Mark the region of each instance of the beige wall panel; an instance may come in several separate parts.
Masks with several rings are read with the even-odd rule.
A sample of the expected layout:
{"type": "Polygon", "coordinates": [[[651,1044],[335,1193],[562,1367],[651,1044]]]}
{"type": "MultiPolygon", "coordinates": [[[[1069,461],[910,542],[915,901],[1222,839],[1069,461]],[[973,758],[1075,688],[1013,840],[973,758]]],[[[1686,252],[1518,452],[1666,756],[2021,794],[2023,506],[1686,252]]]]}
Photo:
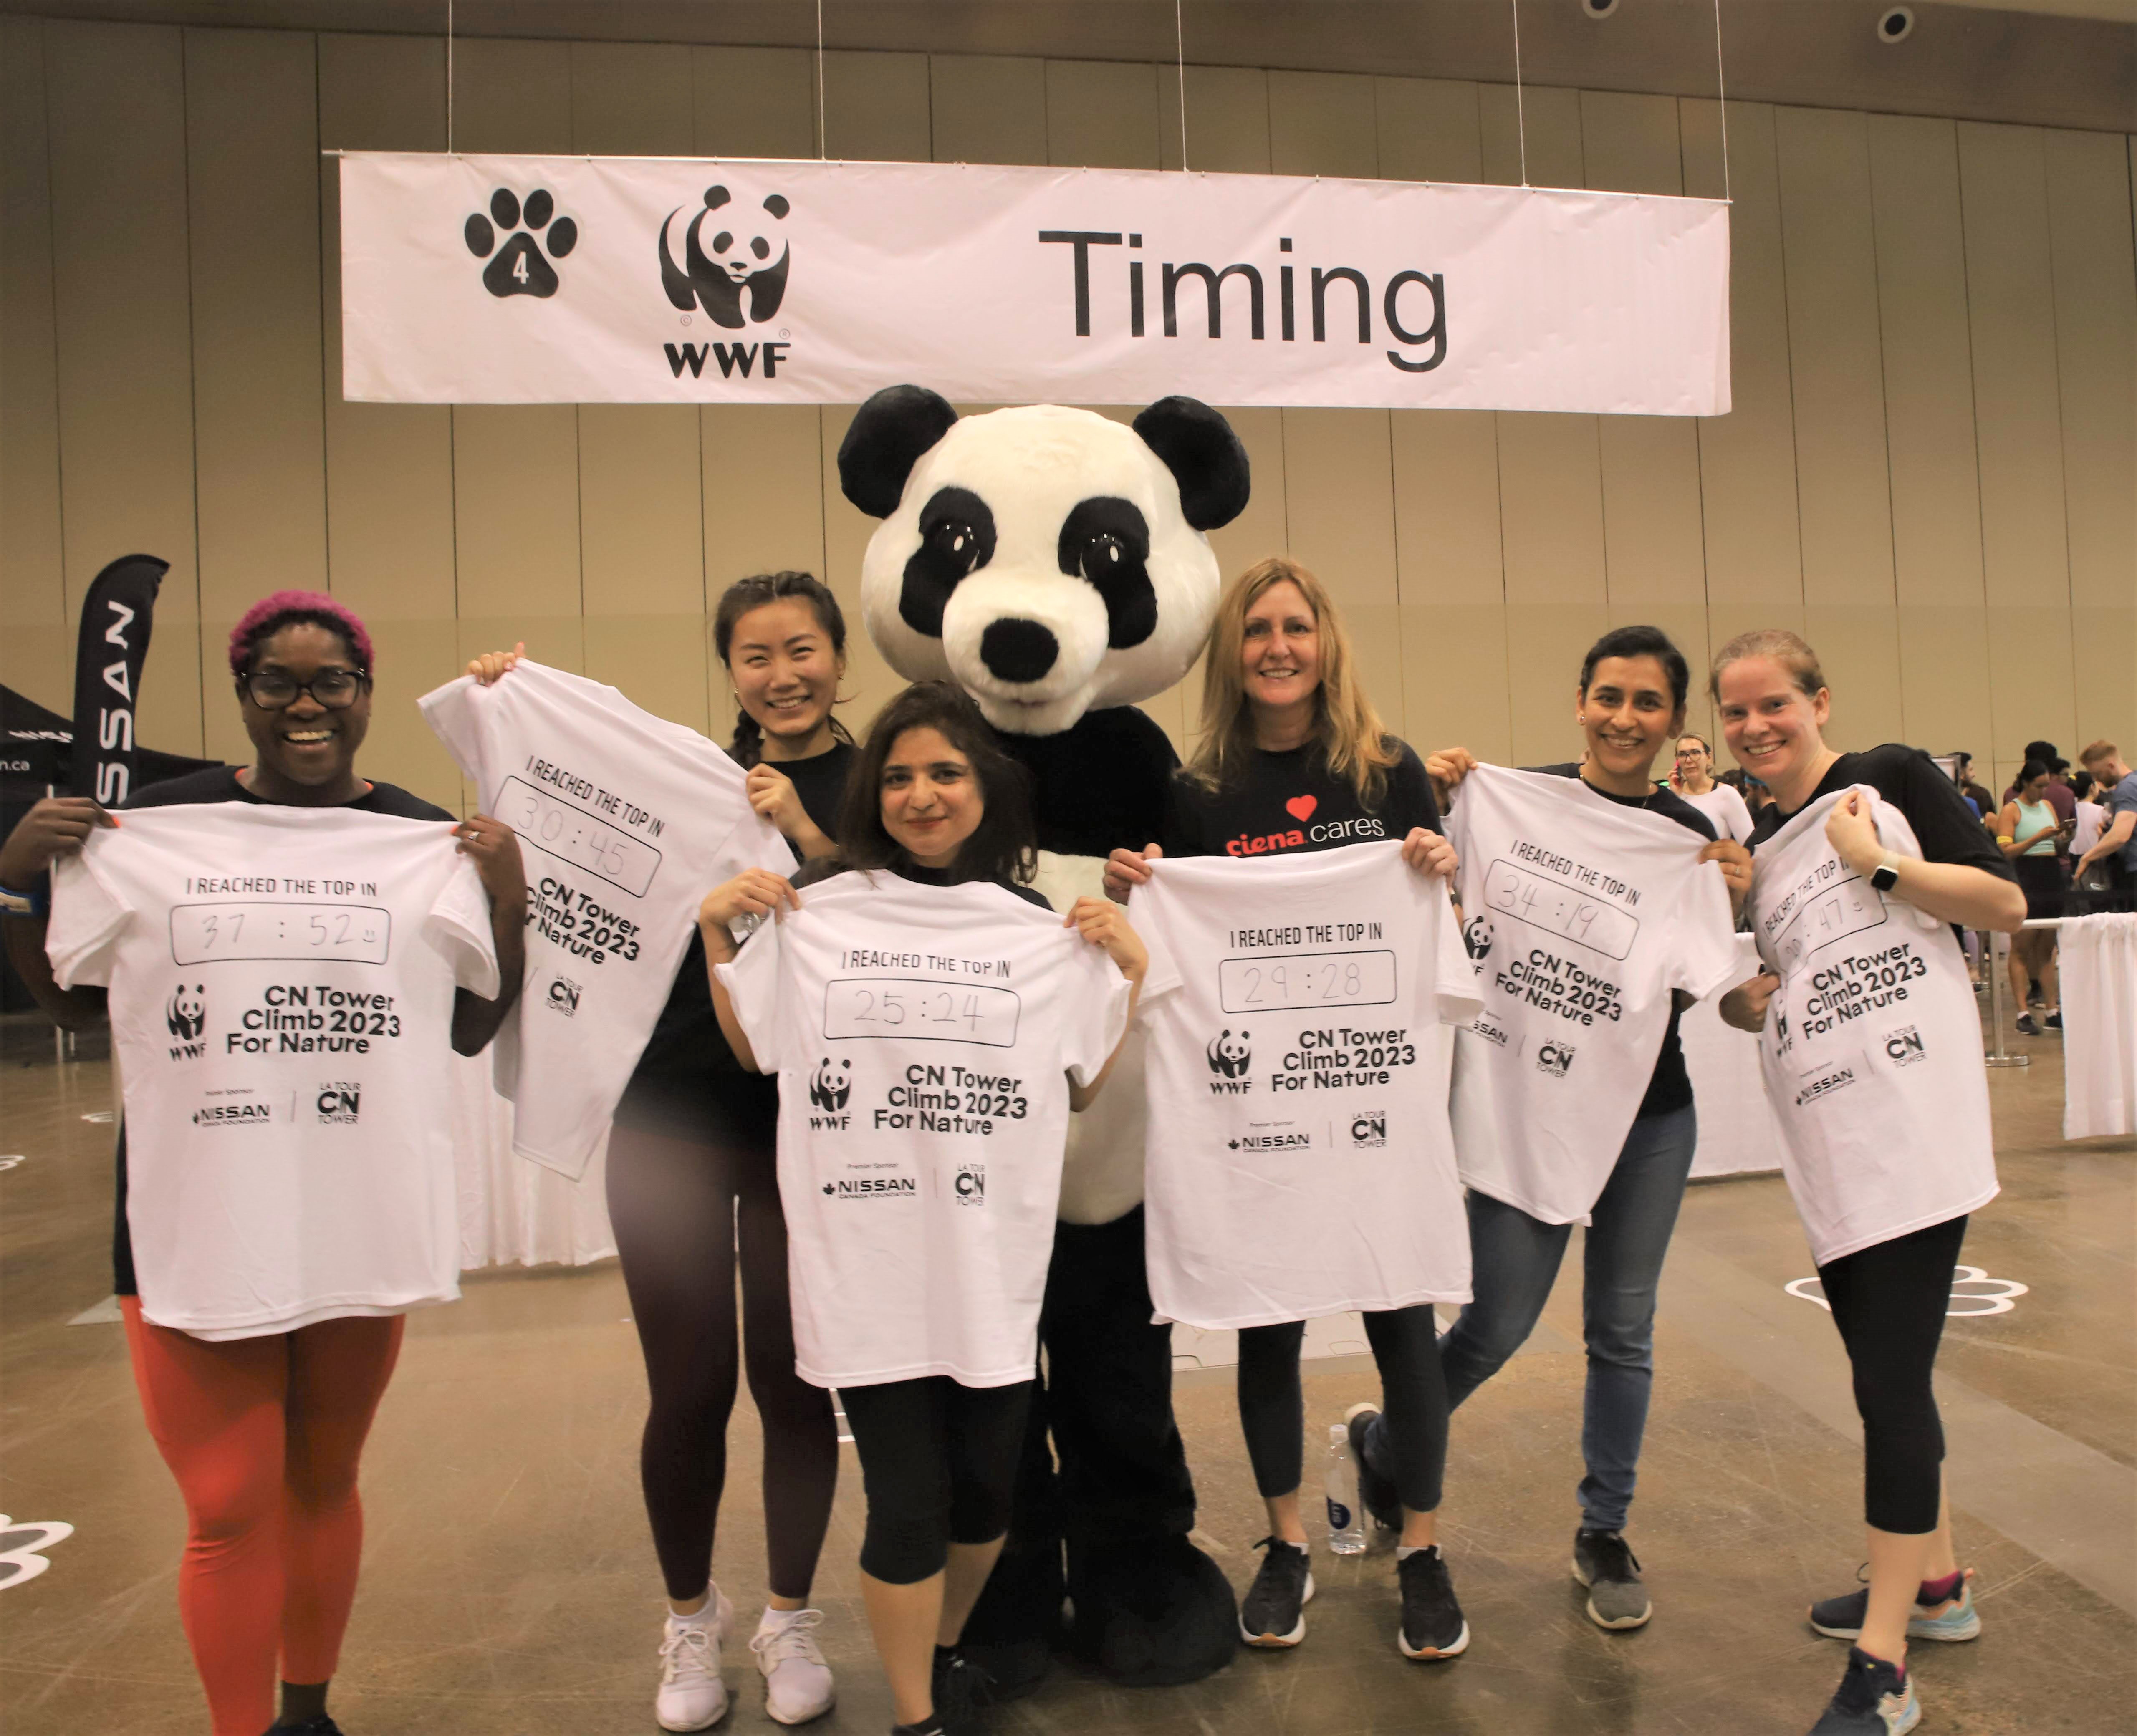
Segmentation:
{"type": "Polygon", "coordinates": [[[1374,80],[1368,76],[1332,73],[1272,71],[1268,75],[1271,170],[1278,174],[1373,178],[1379,173],[1374,80]]]}
{"type": "Polygon", "coordinates": [[[1055,164],[1122,168],[1154,168],[1160,166],[1158,80],[1161,69],[1149,65],[1050,60],[1045,66],[1045,123],[1049,160],[1055,164]]]}
{"type": "Polygon", "coordinates": [[[826,154],[835,159],[927,162],[932,159],[928,56],[919,54],[836,51],[825,54],[824,71],[826,154]]]}
{"type": "Polygon", "coordinates": [[[572,46],[564,41],[465,37],[456,41],[452,62],[454,85],[453,148],[461,153],[563,153],[572,151],[572,46]]]}
{"type": "Polygon", "coordinates": [[[1473,82],[1381,77],[1375,80],[1378,163],[1382,178],[1475,184],[1482,180],[1482,138],[1478,112],[1478,88],[1473,82]]]}
{"type": "MultiPolygon", "coordinates": [[[[1979,475],[1955,129],[1950,121],[1873,114],[1868,121],[1892,517],[1896,594],[1901,606],[1979,610],[1983,605],[1979,475]]],[[[1907,669],[1911,712],[1912,684],[1930,678],[1925,665],[1907,669]]]]}
{"type": "Polygon", "coordinates": [[[1580,188],[1584,184],[1580,91],[1531,85],[1517,95],[1511,85],[1483,85],[1478,88],[1484,182],[1504,185],[1523,185],[1522,144],[1525,132],[1526,182],[1531,187],[1580,188]]]}
{"type": "MultiPolygon", "coordinates": [[[[1267,75],[1258,68],[1190,66],[1185,69],[1187,118],[1185,145],[1187,165],[1205,172],[1268,173],[1271,167],[1267,75]]],[[[1158,68],[1161,168],[1180,168],[1182,145],[1178,76],[1162,66],[1158,68]]]]}
{"type": "Polygon", "coordinates": [[[1587,649],[1610,625],[1607,608],[1599,599],[1594,602],[1511,605],[1505,613],[1508,651],[1507,682],[1510,713],[1511,763],[1525,766],[1579,759],[1583,752],[1583,737],[1575,721],[1579,674],[1587,649]]]}
{"type": "Polygon", "coordinates": [[[1400,737],[1409,738],[1406,689],[1408,678],[1402,645],[1402,610],[1394,603],[1360,605],[1340,601],[1356,656],[1357,676],[1388,731],[1400,737]]]}
{"type": "MultiPolygon", "coordinates": [[[[327,582],[319,255],[289,241],[319,231],[317,70],[312,36],[285,32],[189,30],[185,33],[188,188],[201,589],[204,616],[234,620],[257,598],[279,588],[324,589],[327,582]]],[[[212,689],[225,662],[217,646],[202,646],[212,689]]]]}
{"type": "Polygon", "coordinates": [[[1988,610],[1996,777],[1991,787],[2000,795],[2022,767],[2025,742],[2044,738],[2057,744],[2066,756],[2071,756],[2077,728],[2071,639],[2074,624],[2071,608],[2059,603],[1989,606],[1988,610]]]}
{"type": "MultiPolygon", "coordinates": [[[[710,729],[708,700],[708,623],[701,610],[668,615],[591,615],[584,620],[586,675],[616,688],[643,709],[703,733],[710,729]]],[[[717,739],[724,746],[732,727],[732,716],[723,716],[717,739]]]]}
{"type": "Polygon", "coordinates": [[[1461,746],[1490,763],[1510,763],[1513,754],[1508,678],[1507,612],[1502,605],[1458,603],[1421,605],[1406,603],[1400,610],[1401,647],[1404,671],[1405,737],[1422,756],[1438,748],[1461,746]]]}
{"type": "Polygon", "coordinates": [[[1282,411],[1289,551],[1327,583],[1341,606],[1392,605],[1398,601],[1395,532],[1388,411],[1370,410],[1292,408],[1282,411]]]}
{"type": "MultiPolygon", "coordinates": [[[[455,614],[450,410],[442,406],[350,404],[342,399],[338,160],[321,161],[321,289],[329,569],[331,590],[363,615],[381,645],[386,622],[449,622],[455,614]]],[[[441,150],[445,137],[443,44],[432,38],[323,35],[317,40],[321,145],[338,148],[441,150]]],[[[390,665],[381,673],[373,736],[384,726],[388,686],[397,679],[390,665]]]]}
{"type": "Polygon", "coordinates": [[[1843,751],[1857,751],[1905,737],[1901,649],[1897,610],[1884,605],[1806,602],[1804,635],[1817,649],[1835,698],[1833,723],[1826,736],[1831,745],[1843,751]]]}
{"type": "Polygon", "coordinates": [[[1252,489],[1247,508],[1232,523],[1209,533],[1209,539],[1217,556],[1223,580],[1228,582],[1263,557],[1288,552],[1290,547],[1289,489],[1283,411],[1271,407],[1225,407],[1222,411],[1248,452],[1252,489]]]}
{"type": "Polygon", "coordinates": [[[34,18],[0,17],[0,680],[63,714],[71,711],[69,638],[61,526],[51,226],[41,27],[34,18]]]}
{"type": "Polygon", "coordinates": [[[1046,62],[1038,58],[971,55],[936,55],[929,57],[932,159],[941,163],[1043,164],[1048,163],[1046,62]]]}
{"type": "Polygon", "coordinates": [[[1987,702],[1990,677],[1990,653],[1985,606],[1902,603],[1897,610],[1903,708],[1901,739],[1934,753],[1962,750],[1973,754],[1984,766],[1989,762],[1991,740],[1987,702]]]}
{"type": "Polygon", "coordinates": [[[845,690],[851,698],[842,716],[858,739],[875,712],[902,688],[905,682],[881,657],[867,635],[860,605],[859,587],[862,557],[879,522],[855,508],[840,492],[836,462],[838,449],[855,413],[853,406],[825,406],[820,413],[820,464],[825,578],[838,596],[848,625],[849,678],[845,690]]]}
{"type": "Polygon", "coordinates": [[[171,562],[158,601],[153,659],[144,680],[137,722],[145,746],[195,753],[202,742],[189,292],[177,263],[187,259],[183,39],[176,29],[48,21],[43,26],[52,205],[57,382],[68,618],[100,568],[127,552],[149,552],[171,562]]]}
{"type": "Polygon", "coordinates": [[[1867,142],[1863,115],[1784,107],[1775,112],[1794,406],[1805,604],[1891,602],[1893,596],[1891,514],[1867,142]]]}
{"type": "Polygon", "coordinates": [[[693,56],[689,49],[671,45],[576,41],[569,44],[572,149],[579,153],[686,157],[694,152],[693,56]]]}
{"type": "Polygon", "coordinates": [[[1502,411],[1497,416],[1502,538],[1505,552],[1507,599],[1510,604],[1604,604],[1607,591],[1597,416],[1502,411]]]}
{"type": "Polygon", "coordinates": [[[1506,596],[1501,537],[1497,420],[1490,411],[1399,411],[1390,413],[1399,598],[1404,606],[1460,606],[1502,610],[1506,596]]]}
{"type": "Polygon", "coordinates": [[[1697,424],[1690,418],[1613,416],[1597,418],[1609,594],[1614,617],[1663,602],[1706,606],[1706,577],[1697,424]]]}
{"type": "Polygon", "coordinates": [[[2133,265],[2129,163],[2124,139],[2096,134],[2050,131],[2045,137],[2072,599],[2078,740],[2137,736],[2137,265],[2133,265]]]}
{"type": "Polygon", "coordinates": [[[1667,96],[1609,92],[1580,92],[1584,186],[1598,190],[1674,195],[1682,192],[1682,161],[1677,100],[1667,96]]]}
{"type": "Polygon", "coordinates": [[[512,639],[464,639],[455,624],[366,616],[366,625],[372,637],[377,668],[372,724],[363,749],[363,767],[368,774],[400,785],[427,800],[459,813],[475,811],[474,793],[438,739],[424,722],[416,703],[421,696],[464,674],[469,658],[484,650],[510,648],[512,639]]]}
{"type": "Polygon", "coordinates": [[[2055,302],[2042,135],[2037,129],[1965,123],[1958,127],[1983,513],[1985,585],[1991,606],[2067,605],[2069,591],[2058,363],[2051,310],[2055,302]]]}
{"type": "MultiPolygon", "coordinates": [[[[1731,197],[1731,412],[1698,422],[1708,597],[1712,610],[1729,610],[1736,630],[1799,618],[1803,596],[1787,303],[1772,107],[1756,104],[1731,104],[1728,136],[1731,197]]],[[[1724,189],[1717,105],[1687,99],[1679,103],[1687,194],[1718,198],[1724,189]]],[[[1726,637],[1717,616],[1710,625],[1717,644],[1726,637]]]]}
{"type": "Polygon", "coordinates": [[[699,46],[690,50],[694,82],[694,150],[701,153],[808,159],[819,155],[815,56],[806,49],[699,46]]]}

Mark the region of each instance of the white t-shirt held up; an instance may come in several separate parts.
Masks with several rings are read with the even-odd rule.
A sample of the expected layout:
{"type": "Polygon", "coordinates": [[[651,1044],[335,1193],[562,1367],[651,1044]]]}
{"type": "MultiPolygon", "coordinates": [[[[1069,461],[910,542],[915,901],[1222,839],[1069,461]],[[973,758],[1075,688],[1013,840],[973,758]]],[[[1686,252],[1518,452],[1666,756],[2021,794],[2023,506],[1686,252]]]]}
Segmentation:
{"type": "Polygon", "coordinates": [[[494,999],[499,986],[489,904],[472,864],[456,849],[450,824],[369,814],[231,802],[131,810],[55,865],[47,948],[59,985],[105,985],[124,1087],[129,1235],[144,1318],[211,1340],[263,1335],[338,1316],[390,1314],[457,1297],[459,1245],[451,1127],[451,1022],[456,986],[494,999]]]}
{"type": "Polygon", "coordinates": [[[1146,1262],[1156,1318],[1211,1329],[1297,1321],[1354,1309],[1376,1311],[1470,1298],[1470,1247],[1447,1109],[1452,1029],[1477,1014],[1475,982],[1443,882],[1406,867],[1398,843],[1385,841],[1288,857],[1161,858],[1131,900],[1131,917],[1153,954],[1144,999],[1147,1027],[1146,1262]]]}
{"type": "Polygon", "coordinates": [[[1706,840],[1667,817],[1612,802],[1575,779],[1480,765],[1465,776],[1448,817],[1447,834],[1458,852],[1464,938],[1476,967],[1483,1011],[1457,1038],[1451,1104],[1461,1176],[1469,1186],[1551,1224],[1585,1218],[1609,1178],[1645,1093],[1667,1028],[1673,990],[1701,999],[1732,985],[1738,975],[1728,892],[1717,865],[1698,861],[1706,840]]]}
{"type": "MultiPolygon", "coordinates": [[[[1974,1211],[1998,1193],[1979,1012],[1964,957],[1949,926],[1895,894],[1881,893],[1838,857],[1824,836],[1827,819],[1847,790],[1816,799],[1757,847],[1749,910],[1762,962],[1782,980],[1769,1001],[1760,1044],[1762,1073],[1783,1136],[1784,1169],[1815,1260],[1821,1267],[1854,1252],[1974,1211]]],[[[1885,848],[1917,860],[1923,853],[1906,816],[1867,784],[1858,785],[1885,848]]]]}
{"type": "Polygon", "coordinates": [[[743,771],[698,732],[643,712],[615,688],[526,660],[490,687],[465,677],[422,698],[425,717],[479,789],[484,810],[513,827],[521,841],[529,894],[523,994],[494,1043],[496,1087],[514,1103],[514,1148],[520,1154],[576,1179],[583,1174],[667,999],[705,892],[752,866],[791,873],[794,853],[771,823],[750,808],[743,771]]]}
{"type": "Polygon", "coordinates": [[[758,1066],[780,1077],[779,1179],[788,1232],[797,1372],[811,1383],[845,1388],[942,1374],[974,1388],[1012,1384],[1034,1376],[1039,1313],[1051,1255],[1068,1115],[1068,1077],[1085,1084],[1103,1069],[1125,1028],[1131,986],[1109,959],[1050,913],[995,884],[919,885],[887,872],[848,872],[803,889],[801,909],[760,925],[733,961],[717,966],[758,1066]]]}

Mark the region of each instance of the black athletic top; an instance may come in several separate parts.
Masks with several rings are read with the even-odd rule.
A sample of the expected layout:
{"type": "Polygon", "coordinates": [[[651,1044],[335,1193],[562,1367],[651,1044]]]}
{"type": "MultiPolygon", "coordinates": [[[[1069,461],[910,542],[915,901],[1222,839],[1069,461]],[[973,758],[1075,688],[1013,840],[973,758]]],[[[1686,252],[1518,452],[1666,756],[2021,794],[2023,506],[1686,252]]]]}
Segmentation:
{"type": "MultiPolygon", "coordinates": [[[[142,787],[121,805],[123,810],[240,801],[257,805],[272,805],[245,788],[238,778],[236,767],[222,765],[142,787]]],[[[127,1161],[125,1131],[122,1117],[116,1143],[115,1218],[113,1237],[114,1292],[120,1296],[139,1294],[127,1217],[127,1161]]],[[[453,821],[457,816],[393,785],[374,781],[363,795],[338,807],[417,820],[453,821]]]]}
{"type": "MultiPolygon", "coordinates": [[[[757,1138],[770,1138],[776,1126],[778,1101],[776,1079],[743,1070],[721,1033],[712,1002],[703,940],[694,926],[663,1009],[614,1114],[615,1122],[684,1138],[703,1138],[709,1129],[736,1129],[757,1138]]],[[[849,773],[857,755],[852,745],[840,741],[825,752],[801,761],[766,761],[790,779],[811,820],[827,835],[835,837],[849,773]]]]}
{"type": "MultiPolygon", "coordinates": [[[[1692,1105],[1695,1098],[1682,1050],[1679,1027],[1681,1014],[1673,997],[1672,1009],[1661,1048],[1635,1119],[1671,1113],[1692,1105]]],[[[1672,820],[1711,842],[1717,835],[1706,815],[1667,788],[1658,787],[1643,798],[1616,795],[1590,783],[1585,786],[1593,793],[1621,806],[1643,808],[1672,820]]],[[[1578,778],[1581,769],[1577,762],[1525,768],[1542,774],[1578,778]]]]}
{"type": "Polygon", "coordinates": [[[1395,763],[1385,769],[1380,798],[1369,810],[1349,778],[1332,772],[1317,741],[1284,751],[1253,751],[1236,781],[1213,791],[1183,769],[1173,774],[1160,843],[1166,855],[1183,857],[1225,854],[1237,858],[1328,849],[1360,843],[1402,839],[1415,827],[1441,830],[1441,818],[1422,761],[1408,745],[1391,737],[1384,740],[1398,754],[1395,763]]]}
{"type": "MultiPolygon", "coordinates": [[[[2013,867],[1956,786],[1921,750],[1891,742],[1861,752],[1842,753],[1803,805],[1857,784],[1868,784],[1905,815],[1928,861],[1979,867],[2011,882],[2018,878],[2013,867]]],[[[1794,815],[1783,813],[1777,801],[1760,811],[1755,820],[1751,842],[1755,850],[1794,815]]]]}

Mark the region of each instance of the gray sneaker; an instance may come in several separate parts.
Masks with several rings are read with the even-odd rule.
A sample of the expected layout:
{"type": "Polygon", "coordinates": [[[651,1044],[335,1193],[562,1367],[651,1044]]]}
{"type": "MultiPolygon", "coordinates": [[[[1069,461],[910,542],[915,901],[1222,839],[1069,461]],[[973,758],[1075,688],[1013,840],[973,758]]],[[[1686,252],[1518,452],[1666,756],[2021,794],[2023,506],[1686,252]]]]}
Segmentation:
{"type": "Polygon", "coordinates": [[[1571,1571],[1576,1581],[1590,1590],[1586,1612],[1591,1620],[1606,1630],[1629,1630],[1644,1626],[1652,1616],[1652,1604],[1640,1577],[1640,1565],[1621,1534],[1582,1528],[1575,1534],[1571,1571]]]}

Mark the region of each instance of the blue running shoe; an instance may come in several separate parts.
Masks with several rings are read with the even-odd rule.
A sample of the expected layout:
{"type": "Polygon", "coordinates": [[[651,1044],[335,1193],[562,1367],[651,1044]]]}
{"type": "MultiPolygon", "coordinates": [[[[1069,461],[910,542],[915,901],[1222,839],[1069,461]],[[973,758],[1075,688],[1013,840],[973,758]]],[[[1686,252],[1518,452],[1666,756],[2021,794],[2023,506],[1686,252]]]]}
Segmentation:
{"type": "Polygon", "coordinates": [[[1920,1722],[1920,1705],[1915,1695],[1911,1676],[1900,1667],[1851,1646],[1847,1671],[1823,1714],[1812,1729],[1809,1736],[1902,1736],[1920,1722]]]}
{"type": "MultiPolygon", "coordinates": [[[[1980,1619],[1971,1596],[1972,1569],[1963,1573],[1959,1596],[1942,1604],[1917,1604],[1908,1622],[1907,1638],[1948,1642],[1963,1642],[1976,1639],[1982,1631],[1980,1619]]],[[[1808,1615],[1813,1630],[1826,1636],[1852,1641],[1859,1638],[1867,1612],[1868,1589],[1867,1585],[1853,1593],[1822,1601],[1812,1606],[1808,1615]]]]}

